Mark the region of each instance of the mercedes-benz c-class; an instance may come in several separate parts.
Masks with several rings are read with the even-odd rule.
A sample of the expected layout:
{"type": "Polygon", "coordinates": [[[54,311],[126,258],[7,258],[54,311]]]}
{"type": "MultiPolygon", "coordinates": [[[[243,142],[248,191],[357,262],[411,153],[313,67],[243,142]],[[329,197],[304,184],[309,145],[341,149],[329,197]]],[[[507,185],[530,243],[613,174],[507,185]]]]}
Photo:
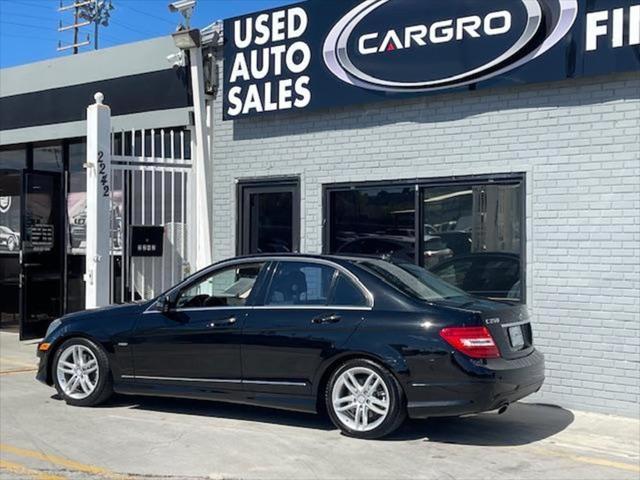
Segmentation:
{"type": "Polygon", "coordinates": [[[37,379],[55,388],[68,405],[91,406],[105,402],[113,393],[181,397],[251,404],[305,412],[327,412],[334,424],[347,435],[362,438],[379,438],[397,429],[406,418],[462,415],[500,409],[540,389],[544,379],[544,356],[534,348],[530,320],[525,306],[485,300],[468,295],[413,264],[388,262],[377,258],[303,255],[259,255],[223,261],[195,274],[152,301],[71,314],[53,322],[38,349],[40,362],[37,379]]]}

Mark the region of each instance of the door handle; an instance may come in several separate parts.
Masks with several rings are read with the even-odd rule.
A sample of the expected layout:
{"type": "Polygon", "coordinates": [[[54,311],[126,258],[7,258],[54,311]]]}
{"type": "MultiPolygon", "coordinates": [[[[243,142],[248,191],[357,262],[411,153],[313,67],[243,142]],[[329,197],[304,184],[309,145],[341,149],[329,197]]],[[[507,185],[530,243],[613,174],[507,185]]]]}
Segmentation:
{"type": "Polygon", "coordinates": [[[237,321],[236,317],[230,317],[230,318],[222,320],[214,321],[211,322],[207,325],[211,328],[215,328],[219,327],[230,326],[236,323],[237,321]]]}
{"type": "Polygon", "coordinates": [[[317,324],[327,324],[336,323],[340,321],[342,317],[336,314],[331,314],[329,315],[317,317],[312,320],[312,323],[317,324]]]}

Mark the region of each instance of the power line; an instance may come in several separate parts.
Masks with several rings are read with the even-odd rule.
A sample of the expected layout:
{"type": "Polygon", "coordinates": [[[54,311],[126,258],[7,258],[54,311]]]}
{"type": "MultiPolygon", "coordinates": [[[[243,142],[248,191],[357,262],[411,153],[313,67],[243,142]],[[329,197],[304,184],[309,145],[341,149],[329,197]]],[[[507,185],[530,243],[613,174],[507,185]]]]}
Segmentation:
{"type": "MultiPolygon", "coordinates": [[[[22,0],[12,0],[11,4],[12,3],[25,6],[44,9],[48,11],[56,11],[57,7],[54,3],[50,3],[51,7],[46,7],[48,6],[43,5],[43,2],[38,3],[26,2],[22,0]]],[[[2,1],[0,1],[1,5],[2,1]]]]}
{"type": "Polygon", "coordinates": [[[136,27],[116,19],[112,19],[111,21],[112,25],[143,35],[147,35],[154,36],[163,35],[160,33],[153,33],[148,31],[142,30],[140,30],[136,27]]]}
{"type": "Polygon", "coordinates": [[[12,17],[27,18],[34,19],[43,20],[54,23],[56,21],[51,17],[47,17],[35,15],[25,14],[19,13],[21,14],[13,13],[2,13],[2,17],[12,17]]]}
{"type": "Polygon", "coordinates": [[[36,36],[32,35],[14,34],[10,33],[0,32],[0,38],[1,40],[3,37],[22,38],[34,39],[49,40],[55,41],[58,40],[54,37],[36,36]]]}
{"type": "Polygon", "coordinates": [[[44,27],[40,25],[40,26],[22,23],[18,22],[15,22],[0,20],[0,24],[10,25],[23,27],[24,28],[30,28],[40,30],[44,29],[42,28],[44,27]]]}
{"type": "Polygon", "coordinates": [[[173,22],[157,15],[141,10],[126,4],[123,2],[120,6],[140,14],[151,17],[169,24],[174,27],[177,25],[173,22]]]}

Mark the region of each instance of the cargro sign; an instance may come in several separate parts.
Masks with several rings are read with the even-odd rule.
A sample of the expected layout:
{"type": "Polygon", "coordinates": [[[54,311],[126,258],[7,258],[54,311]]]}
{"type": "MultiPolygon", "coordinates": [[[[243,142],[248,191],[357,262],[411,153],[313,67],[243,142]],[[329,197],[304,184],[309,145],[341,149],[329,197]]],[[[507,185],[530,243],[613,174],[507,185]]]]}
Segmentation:
{"type": "Polygon", "coordinates": [[[324,108],[436,92],[513,85],[640,70],[640,0],[309,0],[301,3],[227,20],[224,24],[225,48],[224,119],[274,112],[324,108]]]}

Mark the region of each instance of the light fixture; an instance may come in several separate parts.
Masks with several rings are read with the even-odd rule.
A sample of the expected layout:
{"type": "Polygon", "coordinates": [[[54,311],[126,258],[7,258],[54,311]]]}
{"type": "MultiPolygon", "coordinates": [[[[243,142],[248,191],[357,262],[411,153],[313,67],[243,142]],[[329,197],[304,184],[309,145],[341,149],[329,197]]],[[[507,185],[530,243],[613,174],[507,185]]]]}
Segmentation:
{"type": "Polygon", "coordinates": [[[192,29],[188,30],[180,30],[172,34],[175,46],[183,50],[186,50],[199,47],[201,46],[201,35],[199,29],[192,29]]]}

